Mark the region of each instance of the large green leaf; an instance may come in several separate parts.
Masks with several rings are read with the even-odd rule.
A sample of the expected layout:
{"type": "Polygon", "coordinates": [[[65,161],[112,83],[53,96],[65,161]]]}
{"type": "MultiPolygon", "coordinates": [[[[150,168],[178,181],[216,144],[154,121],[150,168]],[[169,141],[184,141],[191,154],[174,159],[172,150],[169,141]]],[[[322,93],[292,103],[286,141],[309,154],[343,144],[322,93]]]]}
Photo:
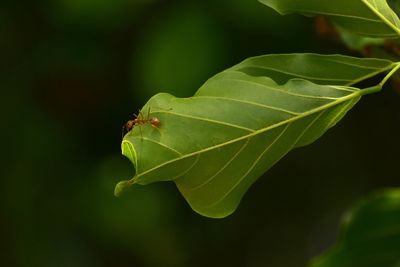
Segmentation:
{"type": "Polygon", "coordinates": [[[282,14],[299,13],[310,16],[319,15],[324,15],[330,17],[334,23],[347,30],[360,35],[372,37],[397,38],[400,32],[400,21],[396,14],[389,6],[385,0],[337,0],[333,1],[327,0],[258,0],[262,3],[274,9],[282,14]]]}
{"type": "Polygon", "coordinates": [[[391,189],[375,194],[371,197],[359,203],[346,214],[342,226],[341,238],[336,246],[332,249],[312,262],[311,267],[398,267],[400,266],[400,189],[391,189]]]}
{"type": "Polygon", "coordinates": [[[289,151],[294,148],[311,143],[339,121],[367,90],[362,90],[346,86],[394,67],[390,61],[374,59],[362,59],[337,55],[326,56],[311,54],[294,54],[290,55],[273,55],[251,58],[209,79],[192,98],[177,98],[169,94],[158,94],[151,98],[142,110],[145,120],[150,110],[150,117],[157,117],[161,122],[159,129],[148,124],[137,126],[125,136],[122,145],[122,153],[132,161],[137,172],[132,180],[120,182],[115,189],[117,195],[126,187],[134,183],[147,184],[152,182],[173,180],[192,208],[200,214],[211,217],[223,217],[232,213],[251,184],[289,151]]]}

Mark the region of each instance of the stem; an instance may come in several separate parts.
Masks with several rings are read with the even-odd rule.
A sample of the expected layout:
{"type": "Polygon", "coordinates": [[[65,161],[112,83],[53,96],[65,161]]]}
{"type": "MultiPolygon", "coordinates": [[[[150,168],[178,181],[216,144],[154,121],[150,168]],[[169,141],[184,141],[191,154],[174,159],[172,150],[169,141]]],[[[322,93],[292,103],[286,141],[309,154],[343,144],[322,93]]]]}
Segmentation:
{"type": "Polygon", "coordinates": [[[400,62],[393,63],[395,66],[383,79],[379,84],[368,88],[362,89],[360,92],[361,95],[365,95],[379,92],[387,81],[400,67],[400,62]]]}
{"type": "Polygon", "coordinates": [[[379,84],[380,87],[384,87],[383,86],[387,81],[400,67],[400,62],[398,62],[393,64],[397,65],[384,77],[384,78],[379,84]]]}
{"type": "Polygon", "coordinates": [[[365,95],[379,92],[380,90],[381,92],[382,86],[380,85],[376,85],[371,87],[370,87],[360,90],[360,93],[362,96],[365,95]]]}

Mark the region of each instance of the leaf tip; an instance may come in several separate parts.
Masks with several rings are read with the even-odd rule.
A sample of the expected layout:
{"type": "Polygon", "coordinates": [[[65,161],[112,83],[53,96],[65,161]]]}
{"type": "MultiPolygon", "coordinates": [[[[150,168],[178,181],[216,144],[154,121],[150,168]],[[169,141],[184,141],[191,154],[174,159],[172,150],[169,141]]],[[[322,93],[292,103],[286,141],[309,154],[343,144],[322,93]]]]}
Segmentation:
{"type": "Polygon", "coordinates": [[[118,182],[116,186],[115,185],[114,194],[116,197],[120,197],[121,195],[131,184],[129,180],[123,180],[125,181],[118,182]]]}

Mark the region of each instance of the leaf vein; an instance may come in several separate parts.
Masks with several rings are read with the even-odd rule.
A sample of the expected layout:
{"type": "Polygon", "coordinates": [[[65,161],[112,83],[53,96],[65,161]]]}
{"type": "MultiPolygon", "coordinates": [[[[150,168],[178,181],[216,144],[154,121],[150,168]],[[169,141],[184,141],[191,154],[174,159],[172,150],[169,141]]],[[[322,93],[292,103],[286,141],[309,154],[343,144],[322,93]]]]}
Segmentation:
{"type": "Polygon", "coordinates": [[[357,64],[343,61],[341,61],[333,59],[328,59],[327,57],[326,61],[329,62],[338,63],[338,64],[350,66],[364,69],[367,69],[378,70],[383,68],[377,67],[376,67],[361,65],[357,64]]]}
{"type": "Polygon", "coordinates": [[[221,121],[209,119],[201,117],[183,114],[174,112],[166,111],[157,111],[152,113],[152,114],[161,113],[173,115],[187,118],[204,121],[216,124],[219,124],[227,126],[234,128],[236,128],[248,131],[249,132],[255,132],[256,130],[238,125],[221,121]]]}
{"type": "Polygon", "coordinates": [[[180,174],[171,179],[172,180],[173,180],[177,179],[181,177],[187,173],[196,165],[200,158],[201,154],[197,154],[196,160],[194,162],[188,169],[184,171],[180,174]]]}
{"type": "Polygon", "coordinates": [[[316,121],[326,112],[326,110],[322,110],[324,111],[321,111],[319,115],[314,118],[309,124],[302,132],[293,144],[291,148],[289,150],[293,149],[295,146],[305,134],[316,121]]]}
{"type": "Polygon", "coordinates": [[[279,111],[293,115],[298,115],[301,113],[291,111],[284,109],[263,104],[251,101],[237,99],[224,97],[210,96],[194,96],[190,98],[202,98],[215,99],[219,99],[228,101],[232,101],[242,103],[258,106],[265,108],[274,110],[279,111]]]}
{"type": "MultiPolygon", "coordinates": [[[[258,65],[252,65],[248,64],[250,65],[246,65],[246,67],[254,67],[262,69],[270,70],[289,75],[299,77],[305,79],[314,80],[327,81],[331,81],[346,82],[351,81],[353,80],[345,79],[333,78],[317,77],[309,76],[297,73],[290,72],[288,71],[284,71],[280,69],[269,67],[262,66],[258,65]]],[[[240,70],[235,70],[238,71],[240,70]]]]}
{"type": "Polygon", "coordinates": [[[291,124],[292,123],[288,123],[278,136],[271,142],[257,158],[249,168],[244,175],[242,175],[236,183],[219,199],[212,204],[211,205],[207,205],[207,207],[211,207],[214,206],[220,202],[228,196],[243,180],[243,179],[247,177],[247,175],[251,172],[261,159],[265,153],[269,151],[270,148],[274,146],[274,145],[283,135],[289,127],[291,124]]]}
{"type": "Polygon", "coordinates": [[[397,64],[393,63],[387,66],[387,67],[380,70],[375,71],[377,72],[372,72],[358,78],[359,79],[352,80],[352,82],[345,84],[349,86],[355,84],[362,81],[366,79],[374,76],[378,74],[393,68],[394,64],[395,65],[397,64]]]}
{"type": "Polygon", "coordinates": [[[133,136],[132,139],[140,139],[145,140],[151,142],[152,142],[170,150],[175,153],[179,155],[180,156],[184,155],[183,154],[175,149],[167,145],[155,140],[144,137],[133,136]]]}
{"type": "Polygon", "coordinates": [[[344,14],[329,12],[323,12],[315,10],[299,9],[295,11],[299,13],[308,13],[322,15],[340,17],[342,17],[356,19],[368,21],[376,23],[382,23],[382,21],[377,19],[374,19],[366,17],[352,15],[344,14]]]}
{"type": "Polygon", "coordinates": [[[228,167],[233,160],[246,148],[249,142],[250,138],[247,139],[247,140],[233,156],[225,163],[223,167],[219,170],[212,176],[201,184],[191,188],[187,189],[188,192],[193,191],[198,189],[204,186],[210,182],[220,173],[227,167],[228,167]]]}
{"type": "Polygon", "coordinates": [[[264,84],[250,81],[237,79],[231,78],[226,78],[226,80],[230,80],[238,82],[247,83],[262,87],[264,87],[270,90],[284,93],[285,94],[294,96],[298,97],[314,99],[332,100],[336,100],[340,98],[330,97],[315,96],[309,95],[305,95],[291,92],[283,90],[268,86],[264,84]]]}
{"type": "MultiPolygon", "coordinates": [[[[250,168],[238,181],[238,182],[233,185],[231,189],[227,192],[218,200],[211,205],[207,206],[208,207],[214,206],[220,202],[225,198],[243,181],[254,168],[258,163],[266,152],[274,145],[283,134],[292,124],[290,123],[286,125],[286,126],[275,140],[264,150],[250,168]]],[[[296,140],[292,145],[287,151],[290,151],[296,144],[304,135],[310,128],[326,111],[327,110],[322,110],[319,115],[314,118],[301,133],[296,140]]]]}

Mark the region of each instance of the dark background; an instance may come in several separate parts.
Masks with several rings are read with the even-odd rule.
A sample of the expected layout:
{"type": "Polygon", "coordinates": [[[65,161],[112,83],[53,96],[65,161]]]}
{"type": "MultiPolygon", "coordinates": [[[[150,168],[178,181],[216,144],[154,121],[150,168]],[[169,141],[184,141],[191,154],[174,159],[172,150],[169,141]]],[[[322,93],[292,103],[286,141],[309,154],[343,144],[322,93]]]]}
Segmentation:
{"type": "Polygon", "coordinates": [[[235,213],[224,219],[209,219],[192,212],[172,182],[135,187],[120,198],[112,196],[116,182],[134,176],[133,166],[120,153],[121,127],[153,94],[163,91],[179,96],[191,96],[207,78],[248,57],[262,54],[295,52],[350,53],[343,45],[316,34],[314,20],[298,16],[281,16],[256,1],[224,0],[217,1],[139,0],[51,0],[22,2],[5,0],[0,3],[0,115],[1,122],[0,266],[114,266],[195,266],[301,267],[306,265],[308,259],[332,245],[336,238],[340,216],[356,200],[374,190],[390,186],[399,186],[400,116],[400,96],[389,83],[382,93],[366,97],[335,127],[313,145],[293,151],[253,185],[235,213]]]}

